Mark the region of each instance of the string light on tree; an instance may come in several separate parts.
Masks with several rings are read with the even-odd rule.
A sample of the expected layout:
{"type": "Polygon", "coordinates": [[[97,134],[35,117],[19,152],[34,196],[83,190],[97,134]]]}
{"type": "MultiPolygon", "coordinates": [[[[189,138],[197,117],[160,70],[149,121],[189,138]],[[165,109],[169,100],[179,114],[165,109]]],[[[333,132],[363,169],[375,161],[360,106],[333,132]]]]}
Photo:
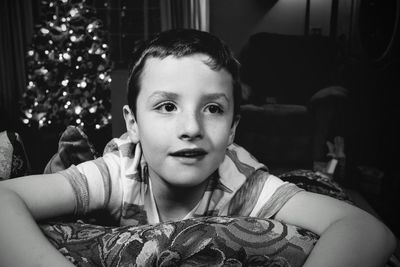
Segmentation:
{"type": "Polygon", "coordinates": [[[85,1],[81,2],[69,0],[42,0],[40,7],[45,15],[43,20],[37,27],[31,45],[27,50],[26,58],[28,71],[26,91],[22,98],[22,105],[21,119],[23,123],[29,126],[42,128],[51,126],[64,127],[68,125],[78,125],[87,129],[100,129],[111,123],[110,82],[111,63],[109,57],[108,46],[105,42],[102,22],[96,18],[95,10],[86,5],[85,1]]]}

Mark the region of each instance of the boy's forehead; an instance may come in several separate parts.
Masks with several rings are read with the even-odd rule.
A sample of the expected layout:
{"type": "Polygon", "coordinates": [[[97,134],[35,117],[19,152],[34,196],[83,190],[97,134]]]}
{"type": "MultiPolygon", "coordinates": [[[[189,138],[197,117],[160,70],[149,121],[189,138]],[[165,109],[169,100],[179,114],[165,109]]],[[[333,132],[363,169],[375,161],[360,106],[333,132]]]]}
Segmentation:
{"type": "Polygon", "coordinates": [[[140,89],[138,95],[139,103],[151,103],[160,99],[170,98],[173,99],[194,99],[202,101],[211,97],[217,101],[216,95],[221,96],[217,99],[227,101],[232,108],[234,104],[233,79],[230,73],[224,69],[213,69],[206,63],[209,58],[207,55],[193,55],[195,56],[175,57],[171,56],[163,58],[152,57],[147,59],[140,78],[140,89]],[[171,97],[173,95],[176,97],[171,97]]]}
{"type": "Polygon", "coordinates": [[[148,56],[145,60],[144,71],[147,69],[145,68],[150,66],[148,65],[160,64],[164,63],[164,62],[173,60],[174,59],[178,61],[183,61],[186,59],[194,59],[203,62],[205,65],[210,66],[206,63],[209,63],[213,61],[213,60],[209,55],[201,53],[193,53],[195,54],[190,54],[182,56],[179,56],[169,55],[165,57],[148,56]]]}
{"type": "Polygon", "coordinates": [[[143,87],[143,82],[153,82],[157,79],[164,79],[169,78],[170,75],[178,75],[180,79],[175,82],[178,83],[184,79],[186,74],[199,77],[205,73],[211,73],[215,76],[218,76],[220,80],[228,81],[230,85],[233,84],[233,76],[224,68],[215,68],[212,63],[212,58],[208,55],[199,53],[188,55],[187,56],[177,57],[171,55],[166,57],[161,58],[152,56],[147,58],[144,65],[140,80],[141,80],[141,87],[143,87]]]}

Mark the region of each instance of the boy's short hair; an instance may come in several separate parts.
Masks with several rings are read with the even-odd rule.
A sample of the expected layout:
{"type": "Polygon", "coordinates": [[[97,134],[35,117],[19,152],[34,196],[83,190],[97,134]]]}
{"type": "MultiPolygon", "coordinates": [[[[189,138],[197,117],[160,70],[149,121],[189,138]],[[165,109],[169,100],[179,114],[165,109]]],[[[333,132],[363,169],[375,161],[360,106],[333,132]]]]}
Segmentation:
{"type": "Polygon", "coordinates": [[[198,54],[204,54],[210,57],[209,61],[205,62],[212,70],[218,70],[223,68],[231,74],[233,82],[234,108],[234,118],[240,113],[241,95],[241,85],[239,75],[239,70],[240,64],[235,58],[229,47],[221,40],[217,37],[207,32],[190,29],[175,29],[161,32],[152,39],[142,44],[134,53],[134,60],[129,74],[128,85],[128,104],[132,112],[136,115],[136,103],[140,90],[140,79],[145,65],[146,59],[150,57],[163,59],[168,56],[173,56],[178,58],[198,54]]]}

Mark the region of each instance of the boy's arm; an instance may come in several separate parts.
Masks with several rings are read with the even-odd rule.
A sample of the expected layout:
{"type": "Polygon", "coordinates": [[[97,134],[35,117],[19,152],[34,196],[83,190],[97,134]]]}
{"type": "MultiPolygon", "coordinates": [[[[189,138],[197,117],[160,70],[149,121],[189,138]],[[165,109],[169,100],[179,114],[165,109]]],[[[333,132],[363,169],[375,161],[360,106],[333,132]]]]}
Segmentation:
{"type": "Polygon", "coordinates": [[[63,255],[56,250],[43,234],[34,220],[38,220],[73,213],[75,205],[75,197],[72,188],[67,179],[59,174],[49,174],[47,175],[38,175],[18,178],[0,182],[0,266],[74,266],[63,255]]]}
{"type": "Polygon", "coordinates": [[[316,245],[309,256],[304,266],[322,266],[326,267],[333,266],[361,266],[365,267],[370,266],[384,266],[389,257],[394,250],[396,242],[393,234],[386,226],[377,219],[368,213],[356,207],[336,199],[318,194],[307,192],[299,192],[290,199],[275,216],[275,219],[291,224],[299,226],[319,234],[320,238],[316,245]]]}

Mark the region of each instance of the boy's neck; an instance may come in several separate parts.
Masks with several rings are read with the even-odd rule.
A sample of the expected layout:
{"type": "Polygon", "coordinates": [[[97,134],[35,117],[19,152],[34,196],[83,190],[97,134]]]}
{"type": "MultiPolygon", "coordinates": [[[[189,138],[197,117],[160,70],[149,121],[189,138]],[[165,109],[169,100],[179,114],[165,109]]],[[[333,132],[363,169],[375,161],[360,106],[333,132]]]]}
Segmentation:
{"type": "Polygon", "coordinates": [[[160,179],[152,179],[150,174],[151,185],[154,197],[161,221],[175,221],[183,219],[190,211],[192,211],[201,199],[208,183],[208,180],[206,180],[201,184],[194,187],[177,187],[167,184],[160,179]]]}

